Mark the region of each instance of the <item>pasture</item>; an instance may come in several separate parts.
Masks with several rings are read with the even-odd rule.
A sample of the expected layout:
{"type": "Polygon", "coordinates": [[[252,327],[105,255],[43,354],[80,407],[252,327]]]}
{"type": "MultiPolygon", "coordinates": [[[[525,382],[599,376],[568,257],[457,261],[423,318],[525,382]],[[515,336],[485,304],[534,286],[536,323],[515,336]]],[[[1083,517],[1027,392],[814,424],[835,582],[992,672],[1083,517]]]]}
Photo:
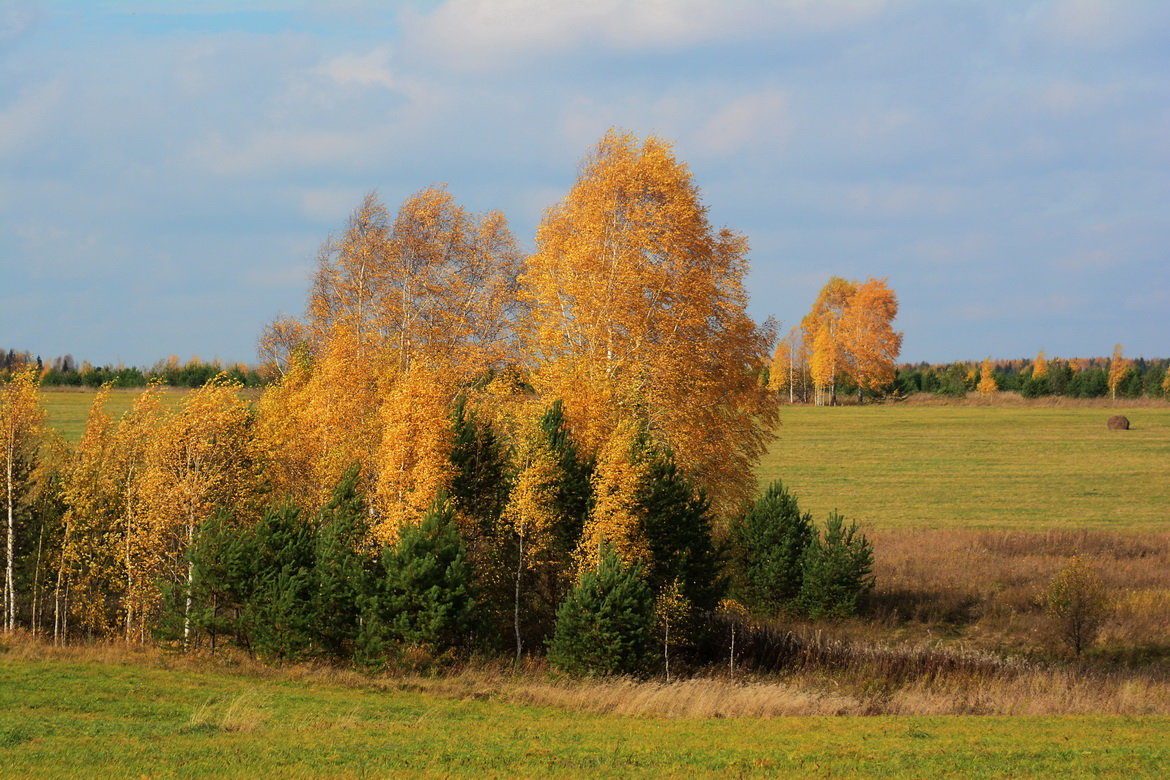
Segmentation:
{"type": "MultiPolygon", "coordinates": [[[[1053,530],[1058,529],[1145,530],[1164,527],[1170,512],[1170,406],[1128,407],[1122,404],[1115,407],[1019,405],[883,405],[835,407],[783,406],[776,439],[756,470],[762,485],[780,478],[819,522],[833,509],[871,529],[896,528],[1053,530]],[[1134,427],[1128,431],[1107,431],[1104,421],[1113,413],[1127,414],[1134,427]]],[[[80,440],[94,392],[83,390],[52,390],[43,393],[49,423],[71,443],[80,440]]],[[[107,407],[114,417],[129,409],[140,390],[114,390],[107,407]]],[[[163,403],[178,404],[188,391],[167,390],[163,403]]]]}
{"type": "Polygon", "coordinates": [[[0,653],[0,738],[6,774],[14,776],[351,776],[408,774],[607,776],[717,775],[1016,776],[1156,776],[1170,761],[1167,717],[928,717],[678,718],[599,715],[567,709],[511,703],[485,691],[457,697],[424,693],[410,685],[358,686],[318,679],[192,668],[179,659],[97,660],[78,658],[42,658],[19,647],[0,653]]]}
{"type": "Polygon", "coordinates": [[[1116,407],[892,405],[828,408],[784,406],[776,440],[758,468],[761,485],[780,478],[819,522],[833,509],[872,528],[1069,529],[1131,530],[1164,528],[1170,514],[1170,407],[1128,408],[1120,404],[1116,407]],[[1128,431],[1107,431],[1106,420],[1113,413],[1127,414],[1134,427],[1128,431]]]}

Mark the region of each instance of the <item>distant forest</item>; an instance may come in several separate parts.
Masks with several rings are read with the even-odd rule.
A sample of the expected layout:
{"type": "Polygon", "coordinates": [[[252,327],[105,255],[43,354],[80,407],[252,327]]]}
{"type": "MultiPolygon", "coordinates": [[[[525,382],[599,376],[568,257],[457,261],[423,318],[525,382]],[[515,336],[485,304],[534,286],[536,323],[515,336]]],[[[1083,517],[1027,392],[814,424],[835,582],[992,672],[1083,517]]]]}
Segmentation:
{"type": "MultiPolygon", "coordinates": [[[[1038,361],[1027,359],[992,361],[992,374],[998,390],[1019,392],[1023,397],[1061,396],[1075,398],[1096,398],[1110,395],[1110,376],[1114,359],[1106,357],[1040,360],[1045,368],[1037,372],[1038,361]]],[[[900,366],[892,388],[897,395],[910,395],[920,393],[960,397],[977,390],[981,376],[979,363],[958,362],[950,364],[905,364],[900,366]]],[[[1121,398],[1167,398],[1167,372],[1170,367],[1170,359],[1125,358],[1126,365],[1118,367],[1116,397],[1121,398]]]]}
{"type": "MultiPolygon", "coordinates": [[[[41,386],[97,388],[108,382],[119,388],[145,387],[152,379],[174,387],[199,387],[222,372],[246,387],[262,387],[270,381],[268,374],[243,363],[225,366],[218,361],[204,362],[196,356],[184,363],[174,355],[147,368],[103,365],[94,366],[84,361],[78,363],[70,354],[47,361],[26,351],[0,349],[0,380],[6,379],[13,368],[34,363],[42,372],[41,386]]],[[[1043,369],[1037,373],[1037,361],[1030,358],[992,362],[992,374],[999,391],[1019,392],[1025,398],[1056,396],[1075,398],[1096,398],[1110,395],[1109,376],[1113,359],[1106,357],[1043,360],[1043,369]]],[[[866,395],[902,397],[923,393],[946,397],[962,397],[977,390],[980,379],[980,364],[976,362],[932,363],[899,364],[894,380],[878,391],[866,395]]],[[[1120,398],[1170,398],[1169,384],[1170,359],[1126,358],[1127,366],[1118,383],[1116,396],[1120,398]]],[[[797,377],[792,401],[803,402],[811,400],[812,384],[797,377]]],[[[845,396],[857,391],[845,377],[840,388],[845,396]]]]}
{"type": "Polygon", "coordinates": [[[256,369],[243,363],[224,366],[218,361],[205,362],[194,356],[183,364],[176,355],[159,361],[149,368],[104,365],[94,366],[85,361],[77,362],[72,355],[56,357],[47,362],[30,352],[0,349],[0,379],[6,379],[13,369],[32,364],[41,371],[41,386],[97,388],[109,382],[116,388],[145,387],[149,382],[157,380],[168,386],[193,388],[202,386],[213,377],[225,373],[232,379],[247,387],[260,387],[266,381],[256,369]]]}

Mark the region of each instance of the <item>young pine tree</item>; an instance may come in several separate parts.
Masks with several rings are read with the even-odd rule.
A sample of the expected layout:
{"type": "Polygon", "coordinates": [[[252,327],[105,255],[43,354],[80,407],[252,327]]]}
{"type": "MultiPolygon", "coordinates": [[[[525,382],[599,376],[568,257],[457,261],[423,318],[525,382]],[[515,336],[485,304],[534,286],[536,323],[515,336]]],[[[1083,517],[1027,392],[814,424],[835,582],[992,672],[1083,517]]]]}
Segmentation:
{"type": "Polygon", "coordinates": [[[787,491],[780,481],[774,481],[762,496],[731,524],[728,534],[728,543],[733,594],[736,599],[756,613],[772,614],[795,602],[803,581],[802,562],[805,551],[814,539],[813,521],[809,513],[800,511],[796,498],[787,491]]]}
{"type": "Polygon", "coordinates": [[[356,465],[349,468],[336,487],[332,497],[318,515],[315,544],[314,587],[311,603],[314,630],[320,649],[336,658],[343,658],[350,654],[359,629],[362,603],[373,586],[374,557],[363,551],[369,531],[367,506],[359,488],[360,470],[356,465]]]}
{"type": "Polygon", "coordinates": [[[453,509],[444,497],[440,497],[417,525],[409,524],[401,529],[396,545],[383,551],[378,587],[365,601],[363,624],[359,639],[360,660],[377,664],[395,641],[424,647],[433,653],[441,653],[467,644],[475,625],[475,601],[472,590],[472,575],[462,540],[455,526],[453,509]]]}
{"type": "Polygon", "coordinates": [[[577,584],[558,610],[555,633],[549,643],[549,660],[557,668],[574,675],[644,674],[651,668],[654,652],[654,598],[638,564],[625,565],[612,546],[604,545],[597,568],[585,568],[577,584]]]}
{"type": "Polygon", "coordinates": [[[816,535],[802,556],[803,578],[798,598],[801,607],[810,617],[817,618],[850,616],[859,612],[865,597],[874,587],[872,546],[854,522],[846,528],[842,517],[834,511],[829,516],[822,536],[816,535]]]}

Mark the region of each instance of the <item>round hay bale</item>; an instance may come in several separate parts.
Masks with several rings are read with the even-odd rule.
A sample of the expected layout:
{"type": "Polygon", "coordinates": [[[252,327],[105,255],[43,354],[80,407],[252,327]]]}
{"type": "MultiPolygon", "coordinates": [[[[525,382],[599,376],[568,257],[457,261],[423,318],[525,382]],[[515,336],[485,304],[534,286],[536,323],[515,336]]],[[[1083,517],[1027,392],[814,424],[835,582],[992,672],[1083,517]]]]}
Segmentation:
{"type": "Polygon", "coordinates": [[[1130,427],[1130,423],[1127,417],[1120,415],[1114,415],[1108,418],[1107,425],[1108,429],[1113,430],[1128,430],[1130,427]]]}

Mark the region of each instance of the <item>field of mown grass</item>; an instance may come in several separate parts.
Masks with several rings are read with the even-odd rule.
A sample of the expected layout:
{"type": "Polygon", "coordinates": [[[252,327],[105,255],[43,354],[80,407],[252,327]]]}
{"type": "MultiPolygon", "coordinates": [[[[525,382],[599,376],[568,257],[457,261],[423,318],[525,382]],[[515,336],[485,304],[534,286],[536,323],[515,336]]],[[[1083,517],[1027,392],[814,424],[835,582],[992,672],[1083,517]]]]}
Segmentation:
{"type": "MultiPolygon", "coordinates": [[[[42,398],[47,414],[47,423],[71,443],[79,441],[84,431],[87,417],[96,394],[96,390],[76,388],[52,388],[42,392],[42,398]]],[[[130,409],[142,390],[138,389],[116,389],[111,391],[106,410],[115,419],[130,409]]],[[[185,389],[168,389],[163,397],[165,404],[176,405],[189,391],[185,389]]]]}
{"type": "Polygon", "coordinates": [[[758,468],[761,484],[780,478],[819,521],[833,508],[871,528],[1066,528],[1127,530],[1166,528],[1170,510],[1170,406],[1128,408],[1120,404],[1116,407],[891,405],[829,408],[783,407],[778,438],[758,468]],[[1107,431],[1106,420],[1114,412],[1127,415],[1134,427],[1128,431],[1107,431]]]}
{"type": "MultiPolygon", "coordinates": [[[[762,485],[781,478],[819,521],[833,508],[869,528],[1068,529],[1135,530],[1166,527],[1170,512],[1170,406],[1130,407],[1120,404],[1116,407],[1042,406],[882,405],[834,407],[783,406],[776,441],[757,469],[762,485]],[[1123,432],[1106,430],[1105,421],[1113,412],[1128,415],[1134,428],[1123,432]]],[[[94,391],[54,390],[43,393],[50,423],[73,443],[80,439],[94,391]]],[[[120,390],[112,392],[108,408],[115,416],[129,409],[140,390],[120,390]]],[[[165,402],[177,404],[187,391],[168,390],[165,402]]]]}
{"type": "Polygon", "coordinates": [[[627,717],[507,703],[485,693],[456,698],[419,692],[408,685],[386,689],[234,673],[224,669],[193,670],[182,664],[37,658],[18,651],[0,653],[0,752],[5,776],[357,776],[399,773],[590,776],[750,774],[904,776],[1157,776],[1170,762],[1169,717],[895,717],[709,718],[627,717]]]}

